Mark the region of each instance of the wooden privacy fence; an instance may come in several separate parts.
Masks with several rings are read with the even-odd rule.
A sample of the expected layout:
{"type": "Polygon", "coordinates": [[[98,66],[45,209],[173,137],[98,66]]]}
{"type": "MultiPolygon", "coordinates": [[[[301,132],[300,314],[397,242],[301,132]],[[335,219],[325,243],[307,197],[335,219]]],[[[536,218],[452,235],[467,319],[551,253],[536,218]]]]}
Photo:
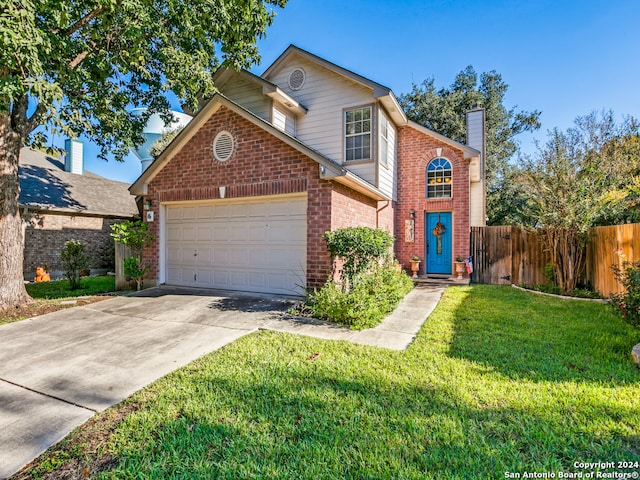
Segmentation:
{"type": "MultiPolygon", "coordinates": [[[[470,253],[473,258],[474,268],[471,280],[478,283],[501,284],[525,284],[529,285],[542,284],[547,281],[544,272],[545,266],[551,262],[550,253],[546,251],[538,234],[513,226],[499,226],[495,227],[471,227],[470,253]]],[[[640,224],[617,225],[590,229],[587,247],[586,266],[582,278],[604,296],[620,291],[621,287],[613,275],[612,265],[621,262],[621,257],[615,253],[619,249],[630,262],[640,259],[640,224]]]]}
{"type": "Polygon", "coordinates": [[[132,252],[130,248],[121,243],[115,242],[115,260],[116,286],[116,290],[126,290],[131,288],[131,281],[127,279],[124,273],[124,259],[133,256],[132,252]]]}

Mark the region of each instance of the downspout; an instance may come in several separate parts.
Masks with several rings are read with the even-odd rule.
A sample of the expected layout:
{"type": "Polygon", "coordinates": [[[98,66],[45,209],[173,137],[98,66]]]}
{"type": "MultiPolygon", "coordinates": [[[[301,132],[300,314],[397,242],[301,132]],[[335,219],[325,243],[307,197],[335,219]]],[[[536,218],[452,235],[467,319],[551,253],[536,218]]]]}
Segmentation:
{"type": "Polygon", "coordinates": [[[379,228],[379,213],[383,210],[389,207],[390,202],[391,201],[387,200],[385,205],[382,207],[376,210],[376,228],[379,228]]]}

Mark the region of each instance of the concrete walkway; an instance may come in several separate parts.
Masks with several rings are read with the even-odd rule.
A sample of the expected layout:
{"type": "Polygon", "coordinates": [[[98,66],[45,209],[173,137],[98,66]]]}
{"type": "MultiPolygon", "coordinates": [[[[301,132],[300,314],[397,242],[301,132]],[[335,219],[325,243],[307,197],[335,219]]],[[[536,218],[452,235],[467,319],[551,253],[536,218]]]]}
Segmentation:
{"type": "Polygon", "coordinates": [[[289,316],[286,311],[295,301],[281,297],[194,289],[166,288],[151,289],[131,296],[114,298],[86,306],[64,310],[0,327],[0,479],[11,475],[96,413],[105,409],[166,374],[249,333],[262,329],[305,335],[325,339],[341,340],[401,350],[410,344],[424,321],[435,307],[445,287],[441,285],[423,285],[415,288],[380,326],[369,330],[357,332],[316,320],[289,316]]]}

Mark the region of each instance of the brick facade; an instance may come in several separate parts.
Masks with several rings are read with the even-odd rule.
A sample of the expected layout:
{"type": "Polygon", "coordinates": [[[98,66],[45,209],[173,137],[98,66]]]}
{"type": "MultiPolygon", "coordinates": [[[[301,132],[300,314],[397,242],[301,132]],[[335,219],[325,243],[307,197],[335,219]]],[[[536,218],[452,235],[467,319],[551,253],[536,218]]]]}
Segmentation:
{"type": "Polygon", "coordinates": [[[107,269],[112,270],[114,266],[114,243],[110,235],[110,226],[119,219],[48,212],[50,213],[30,213],[30,217],[25,223],[24,263],[23,268],[24,278],[32,280],[37,266],[47,264],[50,272],[56,276],[65,270],[61,258],[61,251],[66,241],[73,239],[81,241],[85,244],[85,252],[89,258],[89,268],[94,269],[107,269]]]}
{"type": "MultiPolygon", "coordinates": [[[[464,159],[463,152],[448,145],[413,128],[405,127],[398,130],[398,203],[396,225],[396,254],[399,260],[408,269],[410,260],[414,254],[424,260],[425,250],[425,213],[430,212],[451,212],[453,225],[452,254],[453,258],[460,256],[465,257],[469,255],[469,237],[470,233],[469,214],[469,168],[468,161],[464,159]],[[452,166],[452,198],[426,199],[426,168],[429,162],[438,156],[448,159],[452,166]],[[410,210],[415,210],[415,237],[413,242],[408,242],[405,236],[405,220],[410,219],[410,210]]],[[[421,266],[421,273],[424,273],[424,261],[421,266]]]]}
{"type": "MultiPolygon", "coordinates": [[[[194,135],[188,142],[154,178],[149,184],[146,198],[152,200],[152,209],[158,216],[159,206],[162,202],[220,199],[220,186],[225,186],[225,198],[238,198],[307,192],[307,287],[318,287],[326,281],[331,271],[331,261],[322,236],[326,231],[340,227],[366,224],[372,226],[376,224],[377,202],[336,182],[320,179],[318,163],[226,107],[221,107],[194,135]],[[213,156],[212,147],[213,139],[222,130],[230,131],[235,141],[233,154],[230,159],[223,163],[216,161],[213,156]]],[[[150,223],[150,230],[157,239],[144,253],[144,262],[151,266],[149,277],[159,278],[159,221],[150,223]]],[[[387,208],[383,215],[386,225],[392,224],[388,217],[394,213],[392,208],[387,208]]]]}

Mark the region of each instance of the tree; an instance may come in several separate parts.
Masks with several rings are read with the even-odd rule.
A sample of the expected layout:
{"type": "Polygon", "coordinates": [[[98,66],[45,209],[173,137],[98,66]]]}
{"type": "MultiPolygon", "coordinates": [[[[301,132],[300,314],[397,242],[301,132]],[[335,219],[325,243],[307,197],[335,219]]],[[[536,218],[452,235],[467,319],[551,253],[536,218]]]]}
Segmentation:
{"type": "Polygon", "coordinates": [[[526,200],[523,206],[525,216],[533,220],[529,226],[541,229],[543,243],[551,255],[555,283],[563,293],[568,293],[576,287],[584,265],[588,230],[605,219],[617,216],[628,207],[628,203],[617,198],[612,192],[625,192],[635,185],[640,167],[640,155],[634,155],[635,149],[628,146],[634,144],[639,132],[637,120],[628,118],[618,125],[612,112],[595,113],[577,118],[573,127],[563,132],[557,129],[550,131],[546,144],[539,146],[536,154],[522,159],[519,181],[526,200]]]}
{"type": "Polygon", "coordinates": [[[171,143],[178,135],[182,131],[184,127],[180,127],[172,130],[168,130],[162,133],[161,137],[155,142],[153,144],[150,149],[150,154],[154,159],[160,156],[160,155],[171,143]]]}
{"type": "Polygon", "coordinates": [[[497,72],[482,73],[479,77],[471,65],[458,73],[451,87],[436,89],[434,78],[427,79],[420,85],[414,84],[411,93],[400,95],[399,100],[410,119],[428,128],[459,142],[466,143],[466,128],[465,113],[476,103],[482,104],[486,111],[486,175],[488,223],[494,225],[515,223],[516,219],[511,216],[515,209],[507,207],[519,203],[517,192],[512,187],[512,180],[515,173],[514,167],[508,162],[519,149],[514,137],[523,132],[534,131],[540,127],[539,112],[516,111],[516,106],[509,109],[503,104],[508,86],[497,72]]]}
{"type": "Polygon", "coordinates": [[[111,236],[117,242],[129,247],[134,256],[130,257],[124,259],[124,272],[126,276],[130,277],[136,282],[137,290],[141,289],[143,278],[149,266],[145,265],[141,265],[142,253],[144,248],[150,246],[154,239],[154,235],[148,231],[149,225],[140,220],[134,221],[127,220],[111,225],[111,236]]]}
{"type": "Polygon", "coordinates": [[[65,275],[68,279],[71,291],[80,288],[80,279],[82,270],[86,268],[88,264],[88,258],[84,252],[85,244],[77,240],[72,239],[66,242],[61,252],[61,259],[65,267],[65,275]]]}
{"type": "Polygon", "coordinates": [[[0,12],[0,211],[0,310],[30,301],[22,281],[22,232],[18,204],[19,189],[18,166],[20,148],[24,145],[43,146],[46,141],[46,130],[72,137],[83,134],[100,146],[103,159],[110,150],[120,160],[130,147],[142,141],[141,132],[148,116],[156,112],[168,119],[170,106],[166,94],[171,90],[182,102],[184,108],[197,109],[198,102],[214,93],[211,74],[221,63],[230,68],[245,68],[259,59],[256,43],[272,22],[275,13],[270,5],[284,7],[285,0],[86,0],[3,0],[0,12]],[[132,106],[147,107],[146,115],[134,115],[127,110],[132,106]]]}

